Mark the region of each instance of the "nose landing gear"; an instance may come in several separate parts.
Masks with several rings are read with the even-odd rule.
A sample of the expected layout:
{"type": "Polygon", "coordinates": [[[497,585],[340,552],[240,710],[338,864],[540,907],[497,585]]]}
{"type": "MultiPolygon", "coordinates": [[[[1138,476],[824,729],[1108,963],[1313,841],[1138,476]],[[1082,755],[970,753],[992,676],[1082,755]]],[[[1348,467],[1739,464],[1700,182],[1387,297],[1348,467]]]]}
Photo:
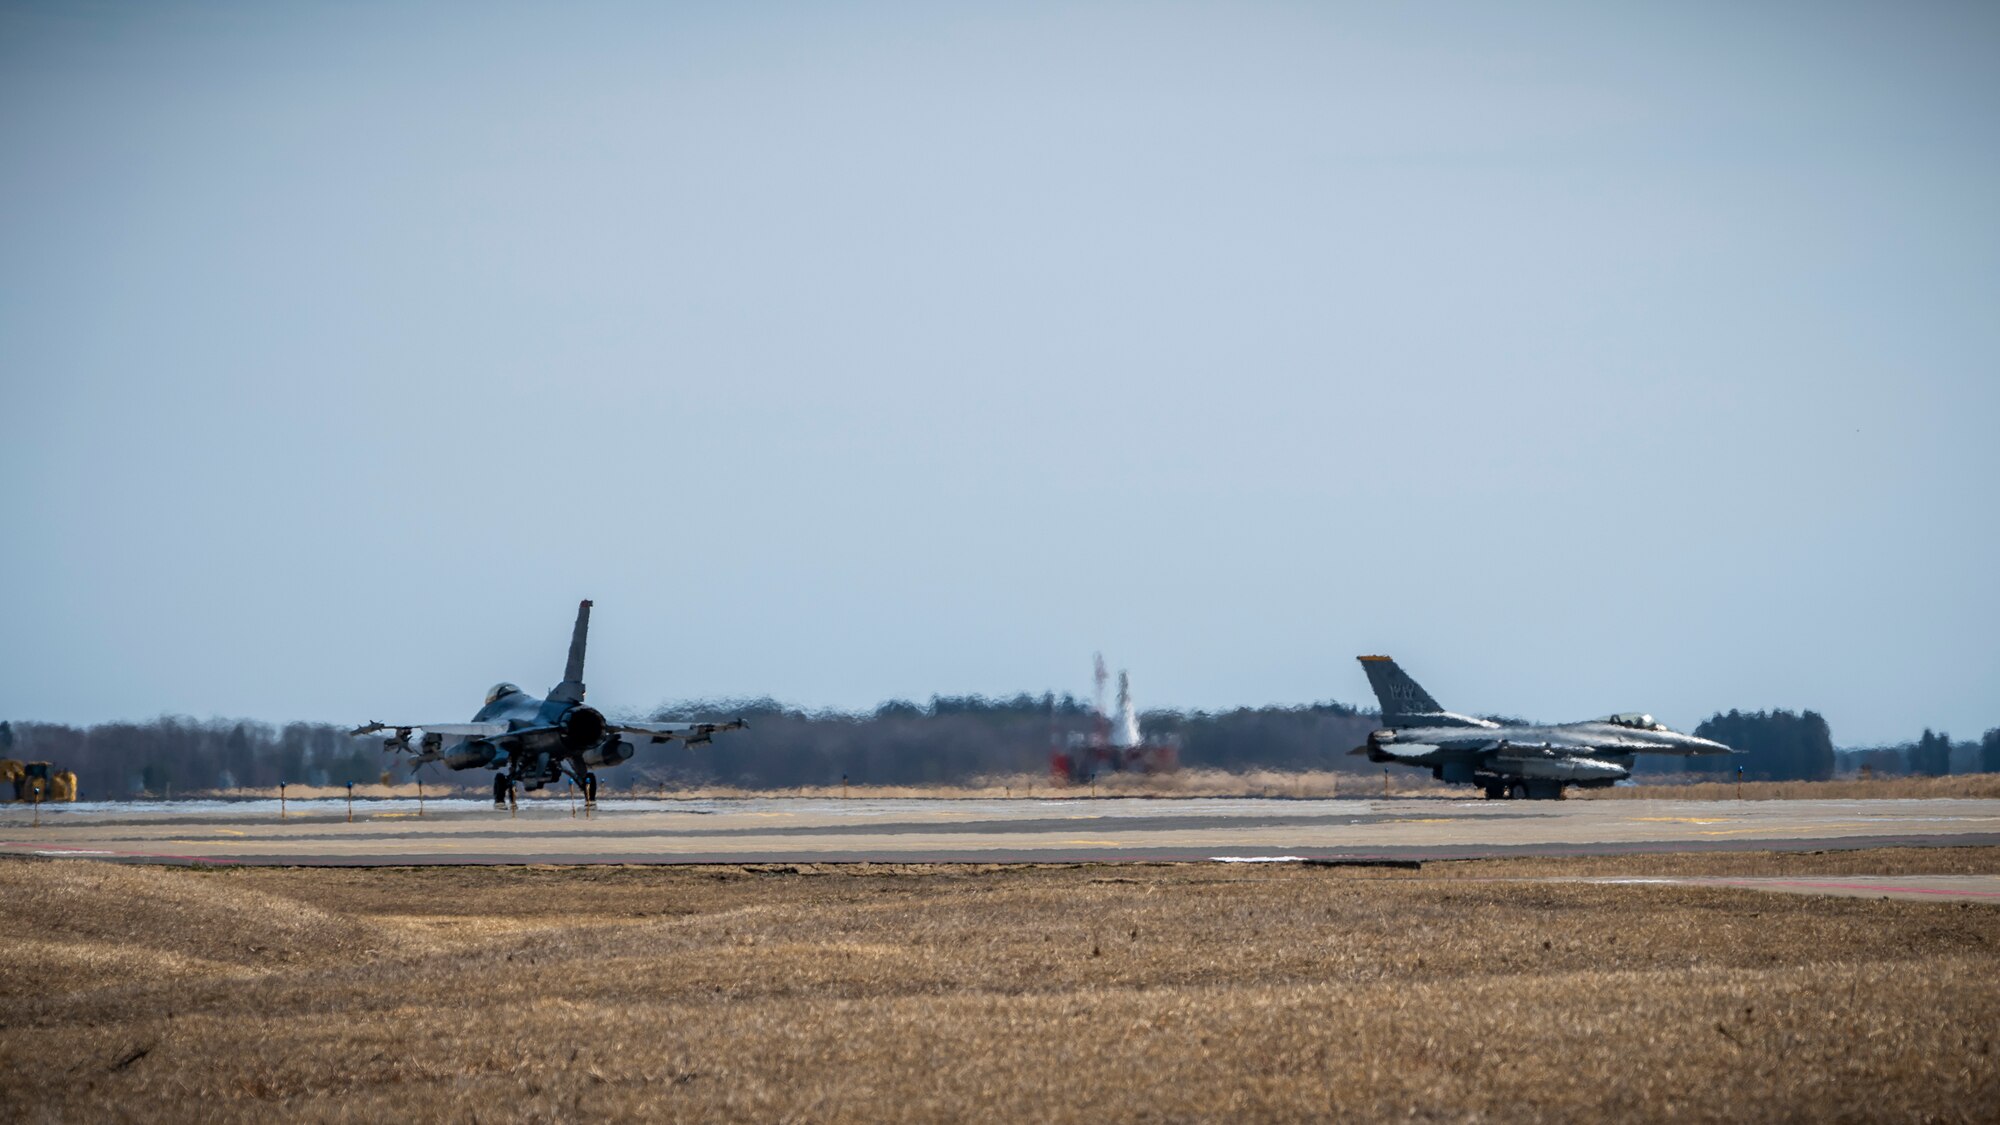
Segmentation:
{"type": "Polygon", "coordinates": [[[516,801],[515,788],[511,779],[504,773],[496,773],[494,780],[494,805],[496,809],[507,808],[516,801]]]}

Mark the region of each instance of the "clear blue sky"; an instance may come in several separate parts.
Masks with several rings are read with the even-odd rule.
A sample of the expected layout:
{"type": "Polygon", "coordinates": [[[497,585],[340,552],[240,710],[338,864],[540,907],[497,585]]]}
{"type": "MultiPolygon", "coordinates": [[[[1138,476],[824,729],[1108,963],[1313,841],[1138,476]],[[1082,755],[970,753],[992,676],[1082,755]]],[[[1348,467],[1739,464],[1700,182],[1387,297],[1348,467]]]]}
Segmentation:
{"type": "Polygon", "coordinates": [[[493,680],[553,684],[576,599],[597,599],[591,700],[616,710],[711,694],[860,707],[891,697],[1087,688],[1092,650],[1131,668],[1141,704],[1204,707],[1369,697],[1355,654],[1392,652],[1449,707],[1559,719],[1645,708],[1683,727],[1726,708],[1815,707],[1846,745],[2000,726],[2000,206],[2000,10],[1989,4],[632,5],[125,3],[0,5],[0,717],[86,722],[162,714],[436,721],[468,715],[493,680]]]}

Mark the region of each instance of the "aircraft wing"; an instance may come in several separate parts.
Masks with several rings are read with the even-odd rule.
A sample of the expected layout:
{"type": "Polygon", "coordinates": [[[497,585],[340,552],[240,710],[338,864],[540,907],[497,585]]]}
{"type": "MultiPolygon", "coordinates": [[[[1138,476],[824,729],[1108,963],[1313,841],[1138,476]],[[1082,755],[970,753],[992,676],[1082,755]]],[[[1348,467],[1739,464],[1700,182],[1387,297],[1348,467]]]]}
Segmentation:
{"type": "Polygon", "coordinates": [[[747,724],[740,719],[722,723],[627,723],[611,724],[609,730],[622,734],[641,736],[654,743],[664,742],[679,739],[691,745],[708,742],[714,733],[745,728],[747,724]]]}
{"type": "Polygon", "coordinates": [[[418,730],[448,736],[473,737],[491,737],[509,733],[509,724],[503,721],[471,723],[413,724],[391,724],[372,721],[349,732],[350,736],[361,736],[385,730],[409,731],[418,730]]]}

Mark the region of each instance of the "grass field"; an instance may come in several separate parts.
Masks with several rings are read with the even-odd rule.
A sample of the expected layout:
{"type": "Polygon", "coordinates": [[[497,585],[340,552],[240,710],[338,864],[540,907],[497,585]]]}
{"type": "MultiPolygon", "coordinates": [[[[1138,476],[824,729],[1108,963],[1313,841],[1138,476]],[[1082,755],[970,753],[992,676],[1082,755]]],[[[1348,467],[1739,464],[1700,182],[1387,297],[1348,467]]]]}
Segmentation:
{"type": "Polygon", "coordinates": [[[2000,1112],[2000,906],[1800,897],[1708,888],[1542,883],[1535,876],[1614,873],[1811,874],[2000,872],[2000,848],[1467,862],[1400,871],[1241,865],[1022,867],[185,869],[19,860],[0,862],[2,1120],[831,1120],[1666,1119],[1993,1120],[2000,1112]]]}

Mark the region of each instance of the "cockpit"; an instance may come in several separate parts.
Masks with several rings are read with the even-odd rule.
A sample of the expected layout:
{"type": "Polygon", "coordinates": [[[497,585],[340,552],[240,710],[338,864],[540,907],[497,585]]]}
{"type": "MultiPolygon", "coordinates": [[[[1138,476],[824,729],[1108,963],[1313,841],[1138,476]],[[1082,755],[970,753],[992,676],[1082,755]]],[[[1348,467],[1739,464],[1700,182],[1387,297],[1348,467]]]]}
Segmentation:
{"type": "Polygon", "coordinates": [[[489,691],[484,702],[489,705],[506,696],[520,693],[521,689],[517,685],[507,682],[502,682],[493,686],[489,691]]]}
{"type": "Polygon", "coordinates": [[[1632,729],[1651,731],[1663,731],[1667,729],[1664,725],[1657,723],[1651,714],[1639,713],[1618,713],[1607,716],[1598,721],[1632,729]]]}

